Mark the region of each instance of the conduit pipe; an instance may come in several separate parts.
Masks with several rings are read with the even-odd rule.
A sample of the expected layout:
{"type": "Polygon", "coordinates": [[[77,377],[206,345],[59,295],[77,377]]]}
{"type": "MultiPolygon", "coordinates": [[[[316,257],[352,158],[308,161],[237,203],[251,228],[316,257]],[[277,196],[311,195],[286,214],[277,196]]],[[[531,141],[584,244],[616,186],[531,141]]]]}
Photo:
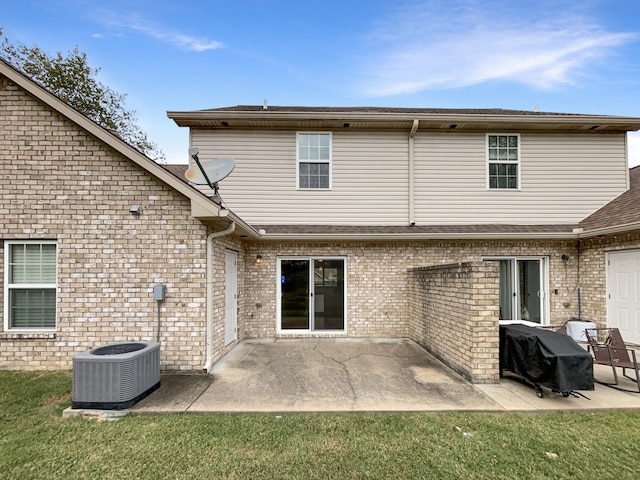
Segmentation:
{"type": "Polygon", "coordinates": [[[419,120],[414,118],[412,127],[409,135],[408,144],[408,184],[409,221],[409,225],[411,226],[415,225],[414,212],[414,142],[414,138],[419,125],[419,120]]]}
{"type": "Polygon", "coordinates": [[[206,349],[205,364],[202,371],[206,374],[209,373],[213,363],[213,341],[212,337],[213,331],[213,267],[212,263],[214,250],[213,247],[213,241],[217,238],[232,234],[235,230],[235,222],[231,222],[229,226],[224,230],[212,233],[207,237],[206,244],[207,248],[206,255],[206,336],[205,340],[206,344],[206,349]]]}

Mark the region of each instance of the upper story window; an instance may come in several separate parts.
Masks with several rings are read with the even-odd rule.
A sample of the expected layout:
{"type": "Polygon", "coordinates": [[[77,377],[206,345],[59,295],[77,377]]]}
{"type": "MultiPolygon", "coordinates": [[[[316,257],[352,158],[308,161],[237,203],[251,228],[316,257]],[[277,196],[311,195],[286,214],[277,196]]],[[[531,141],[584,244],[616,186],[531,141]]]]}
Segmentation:
{"type": "Polygon", "coordinates": [[[5,271],[4,306],[5,330],[50,330],[56,327],[56,298],[57,278],[56,254],[57,247],[55,241],[6,241],[5,246],[5,271]]]}
{"type": "Polygon", "coordinates": [[[488,170],[487,181],[489,189],[520,189],[520,138],[518,134],[487,134],[487,158],[488,170]]]}
{"type": "Polygon", "coordinates": [[[331,133],[297,133],[297,149],[298,189],[331,189],[331,162],[332,138],[331,133]]]}

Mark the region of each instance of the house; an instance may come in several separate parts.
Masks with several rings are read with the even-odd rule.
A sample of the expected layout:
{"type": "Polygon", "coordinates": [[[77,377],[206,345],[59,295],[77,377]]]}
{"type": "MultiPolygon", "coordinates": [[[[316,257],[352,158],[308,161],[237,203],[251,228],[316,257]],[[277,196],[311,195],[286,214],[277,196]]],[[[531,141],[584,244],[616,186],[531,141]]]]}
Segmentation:
{"type": "Polygon", "coordinates": [[[640,306],[629,294],[636,291],[640,268],[640,218],[634,207],[640,194],[637,169],[628,170],[626,132],[640,129],[640,118],[487,109],[483,110],[244,106],[168,113],[178,126],[190,128],[190,146],[198,147],[200,159],[235,158],[236,170],[219,183],[221,201],[213,198],[209,186],[189,184],[184,175],[187,165],[159,166],[94,124],[6,65],[0,64],[3,180],[2,231],[4,253],[3,329],[0,333],[0,368],[69,368],[72,355],[106,342],[161,339],[163,369],[207,370],[242,338],[409,337],[473,382],[498,382],[498,320],[516,320],[557,325],[575,316],[621,328],[629,341],[640,340],[640,306]],[[13,277],[22,262],[39,264],[36,289],[13,277]],[[166,301],[154,302],[152,291],[155,284],[167,285],[166,301]]]}

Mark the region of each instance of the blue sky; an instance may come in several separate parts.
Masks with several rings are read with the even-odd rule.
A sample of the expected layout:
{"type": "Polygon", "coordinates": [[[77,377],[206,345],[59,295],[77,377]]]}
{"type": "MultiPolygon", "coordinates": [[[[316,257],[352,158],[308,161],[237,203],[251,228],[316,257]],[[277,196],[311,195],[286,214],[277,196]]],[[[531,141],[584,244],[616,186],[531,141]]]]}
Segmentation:
{"type": "MultiPolygon", "coordinates": [[[[534,109],[537,104],[541,111],[640,116],[640,2],[634,0],[325,0],[318,2],[279,0],[261,1],[203,0],[22,0],[3,7],[0,25],[10,42],[36,45],[50,53],[71,51],[75,46],[87,54],[90,65],[101,69],[99,80],[127,96],[126,106],[137,113],[138,123],[166,154],[168,163],[187,163],[188,133],[166,117],[167,110],[194,110],[242,104],[261,104],[265,98],[270,105],[369,106],[534,109]]],[[[630,166],[640,165],[640,134],[630,134],[630,166]]]]}

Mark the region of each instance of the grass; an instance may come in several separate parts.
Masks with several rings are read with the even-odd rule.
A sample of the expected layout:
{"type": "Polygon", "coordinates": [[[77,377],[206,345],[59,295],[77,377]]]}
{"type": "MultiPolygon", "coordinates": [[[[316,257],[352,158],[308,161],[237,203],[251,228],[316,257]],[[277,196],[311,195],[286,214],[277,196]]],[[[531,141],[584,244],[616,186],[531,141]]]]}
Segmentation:
{"type": "Polygon", "coordinates": [[[638,462],[640,458],[640,412],[594,413],[510,414],[449,413],[437,414],[327,414],[282,416],[266,415],[174,415],[152,416],[131,415],[114,422],[100,422],[77,417],[63,420],[60,412],[70,404],[71,372],[35,373],[2,371],[0,375],[0,479],[285,479],[289,478],[322,479],[432,478],[437,479],[562,479],[566,478],[621,479],[638,478],[638,462]]]}

